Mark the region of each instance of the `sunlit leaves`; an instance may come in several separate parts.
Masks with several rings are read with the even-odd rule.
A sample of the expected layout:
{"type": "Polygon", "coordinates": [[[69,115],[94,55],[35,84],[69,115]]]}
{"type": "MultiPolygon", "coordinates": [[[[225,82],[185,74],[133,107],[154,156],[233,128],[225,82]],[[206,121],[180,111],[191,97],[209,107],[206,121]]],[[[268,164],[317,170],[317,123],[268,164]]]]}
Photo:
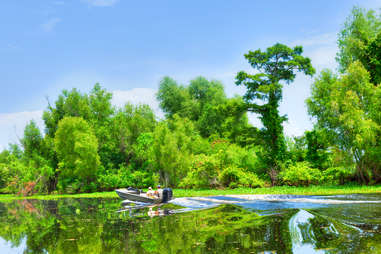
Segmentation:
{"type": "MultiPolygon", "coordinates": [[[[376,109],[373,103],[379,92],[380,88],[370,83],[370,76],[360,62],[355,62],[349,66],[346,74],[339,78],[328,71],[324,71],[315,81],[312,87],[312,96],[306,101],[311,115],[316,117],[317,123],[320,127],[327,128],[332,134],[332,140],[342,148],[352,155],[358,166],[361,173],[366,170],[366,165],[370,151],[379,145],[378,137],[381,130],[377,119],[373,118],[376,109]]],[[[363,176],[365,182],[367,177],[363,176]]]]}
{"type": "Polygon", "coordinates": [[[306,58],[301,55],[303,51],[301,46],[290,48],[285,45],[277,43],[273,46],[268,48],[264,51],[259,50],[253,51],[249,51],[245,56],[249,63],[258,73],[252,75],[242,71],[237,74],[236,79],[236,84],[246,86],[246,92],[244,97],[248,110],[258,114],[264,126],[263,135],[268,154],[268,164],[270,168],[277,168],[278,161],[283,161],[285,158],[286,147],[283,132],[282,123],[287,119],[286,116],[280,116],[278,109],[282,96],[282,90],[283,84],[292,82],[295,78],[297,72],[301,72],[307,75],[313,75],[315,71],[311,64],[310,58],[306,58]]]}
{"type": "Polygon", "coordinates": [[[64,179],[69,181],[77,179],[82,180],[88,183],[89,181],[94,180],[95,173],[99,166],[100,165],[99,156],[97,152],[98,146],[98,142],[93,131],[87,122],[81,118],[77,117],[66,117],[60,121],[58,127],[55,137],[55,147],[59,161],[60,179],[64,179]]]}

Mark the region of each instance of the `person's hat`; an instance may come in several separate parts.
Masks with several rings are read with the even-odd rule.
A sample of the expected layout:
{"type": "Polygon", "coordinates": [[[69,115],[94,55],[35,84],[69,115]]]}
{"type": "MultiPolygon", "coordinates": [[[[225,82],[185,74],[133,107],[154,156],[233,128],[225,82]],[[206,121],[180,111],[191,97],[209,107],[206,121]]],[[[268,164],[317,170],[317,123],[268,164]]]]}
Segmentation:
{"type": "Polygon", "coordinates": [[[157,188],[160,188],[162,186],[158,185],[157,188]]]}
{"type": "Polygon", "coordinates": [[[147,189],[152,190],[152,188],[150,187],[147,189]]]}

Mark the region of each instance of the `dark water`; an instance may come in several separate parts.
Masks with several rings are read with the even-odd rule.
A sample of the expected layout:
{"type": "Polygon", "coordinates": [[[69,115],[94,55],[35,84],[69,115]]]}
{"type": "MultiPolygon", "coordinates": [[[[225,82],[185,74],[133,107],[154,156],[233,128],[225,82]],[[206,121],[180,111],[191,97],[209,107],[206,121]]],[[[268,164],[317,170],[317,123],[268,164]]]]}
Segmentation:
{"type": "Polygon", "coordinates": [[[63,199],[56,201],[26,200],[0,203],[0,253],[381,253],[381,195],[312,196],[286,196],[278,195],[217,197],[209,198],[185,198],[177,199],[172,203],[157,207],[134,209],[123,208],[118,199],[63,199]]]}

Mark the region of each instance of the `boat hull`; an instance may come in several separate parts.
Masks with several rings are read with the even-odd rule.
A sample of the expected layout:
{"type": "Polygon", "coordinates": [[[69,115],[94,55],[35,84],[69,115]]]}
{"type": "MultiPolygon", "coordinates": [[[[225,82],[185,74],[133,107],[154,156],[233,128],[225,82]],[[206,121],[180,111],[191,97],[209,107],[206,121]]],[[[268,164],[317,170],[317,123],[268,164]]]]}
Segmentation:
{"type": "Polygon", "coordinates": [[[137,194],[139,193],[129,191],[125,189],[117,189],[116,192],[120,198],[124,200],[128,200],[136,202],[151,203],[161,203],[162,201],[161,199],[157,198],[151,198],[146,196],[146,194],[137,194]]]}

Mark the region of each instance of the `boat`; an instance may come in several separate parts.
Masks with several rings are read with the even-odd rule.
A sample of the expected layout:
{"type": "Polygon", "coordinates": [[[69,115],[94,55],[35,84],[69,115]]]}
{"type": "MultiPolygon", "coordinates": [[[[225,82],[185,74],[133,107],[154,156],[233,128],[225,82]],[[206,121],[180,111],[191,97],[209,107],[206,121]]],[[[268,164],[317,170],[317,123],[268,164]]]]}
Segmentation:
{"type": "Polygon", "coordinates": [[[115,190],[119,197],[124,200],[128,200],[133,202],[148,203],[156,204],[161,203],[165,203],[172,199],[172,189],[168,188],[164,188],[162,193],[162,197],[152,197],[148,196],[145,192],[130,187],[126,189],[117,189],[115,190]]]}

